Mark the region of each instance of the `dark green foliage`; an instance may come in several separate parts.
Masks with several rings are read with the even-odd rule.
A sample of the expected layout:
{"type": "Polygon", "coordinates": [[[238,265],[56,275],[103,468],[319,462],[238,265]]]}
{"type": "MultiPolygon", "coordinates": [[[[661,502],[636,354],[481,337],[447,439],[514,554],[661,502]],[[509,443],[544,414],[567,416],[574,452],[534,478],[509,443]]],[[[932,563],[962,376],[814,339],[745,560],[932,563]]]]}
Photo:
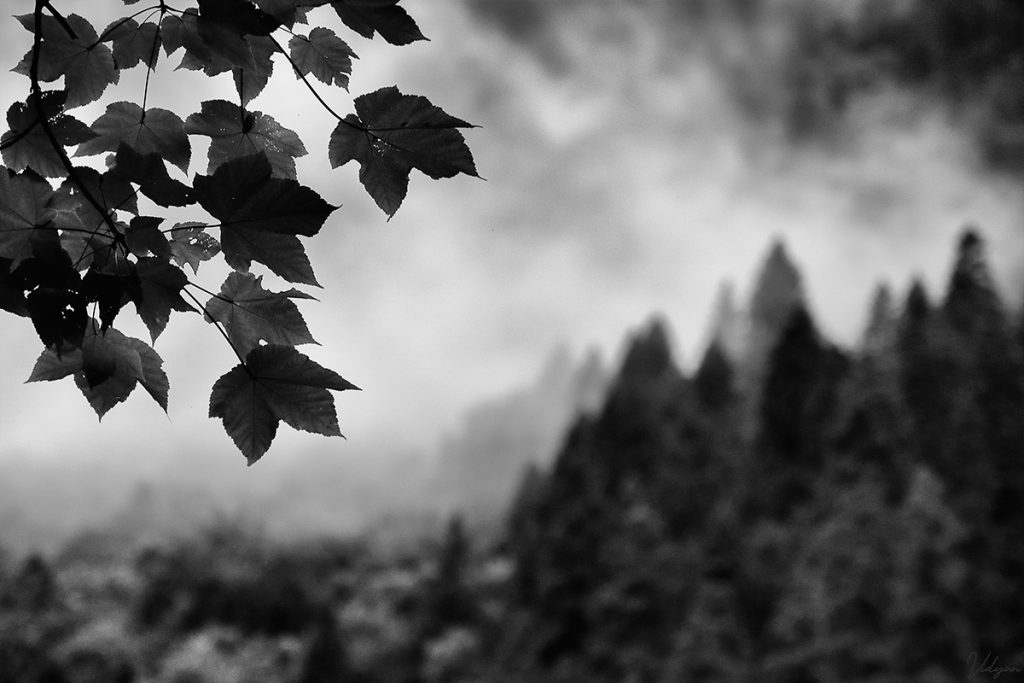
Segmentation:
{"type": "MultiPolygon", "coordinates": [[[[295,159],[308,153],[299,135],[271,115],[248,107],[273,76],[273,55],[280,53],[318,102],[340,122],[326,154],[333,167],[357,158],[367,190],[390,217],[399,208],[413,167],[434,178],[477,174],[472,157],[457,128],[471,125],[446,114],[423,97],[401,94],[394,86],[356,97],[356,115],[337,115],[307,77],[347,89],[354,53],[332,29],[313,26],[305,36],[290,29],[327,4],[343,26],[369,38],[377,34],[397,46],[425,38],[397,0],[352,0],[304,3],[297,0],[199,0],[196,7],[178,8],[162,3],[113,22],[100,34],[85,16],[63,14],[57,3],[37,0],[33,11],[16,18],[33,36],[31,48],[14,70],[29,79],[29,95],[6,110],[9,129],[0,138],[5,169],[0,169],[0,308],[31,319],[45,350],[32,379],[58,379],[71,374],[100,417],[141,383],[166,411],[168,384],[159,355],[144,342],[123,337],[114,326],[125,305],[132,302],[154,341],[169,324],[171,311],[197,311],[223,332],[251,379],[247,356],[259,342],[290,347],[313,340],[291,300],[311,297],[296,290],[236,289],[239,281],[229,278],[226,294],[203,307],[195,292],[210,292],[181,270],[187,263],[196,275],[200,264],[220,254],[237,275],[246,277],[254,261],[291,283],[318,285],[301,238],[316,236],[336,207],[297,181],[295,159]],[[182,54],[179,66],[212,76],[231,71],[237,94],[187,105],[200,110],[181,113],[145,105],[151,81],[158,80],[161,48],[165,55],[182,54]],[[89,126],[66,112],[101,99],[126,68],[149,68],[140,101],[111,101],[89,126]],[[212,220],[163,227],[166,207],[184,207],[209,214],[212,220]],[[191,176],[192,136],[210,137],[206,175],[191,176]],[[285,319],[261,324],[258,317],[283,315],[285,319]],[[274,36],[292,34],[286,50],[274,36]],[[42,90],[49,82],[61,82],[60,89],[42,90]]],[[[301,418],[309,403],[269,408],[258,399],[244,416],[222,394],[233,373],[222,377],[212,403],[212,416],[224,417],[231,436],[251,464],[269,448],[278,420],[326,435],[339,435],[330,389],[352,389],[351,384],[324,369],[319,381],[306,387],[317,394],[312,419],[301,418]]]]}
{"type": "Polygon", "coordinates": [[[846,372],[847,361],[838,350],[820,339],[808,312],[802,307],[796,307],[770,357],[760,404],[760,427],[756,452],[751,458],[748,484],[752,487],[750,500],[756,513],[782,517],[809,497],[812,484],[823,467],[828,429],[836,412],[839,386],[846,372]]]}
{"type": "Polygon", "coordinates": [[[720,411],[734,402],[737,396],[734,375],[734,370],[732,364],[721,347],[717,342],[713,342],[708,348],[694,378],[694,388],[697,399],[703,408],[708,412],[712,413],[720,411]]]}
{"type": "Polygon", "coordinates": [[[973,651],[998,653],[1005,664],[1020,667],[1024,654],[1017,614],[1022,558],[1019,474],[1022,406],[1015,389],[1024,378],[1020,352],[990,279],[979,235],[968,232],[960,244],[945,305],[935,310],[917,283],[898,317],[885,287],[879,290],[862,347],[847,354],[824,340],[797,296],[799,276],[775,250],[774,267],[786,296],[759,296],[763,331],[788,307],[791,312],[772,349],[747,348],[739,363],[762,354],[765,366],[758,386],[734,386],[731,364],[714,342],[690,382],[674,369],[664,331],[654,325],[634,339],[600,414],[577,421],[550,471],[531,473],[513,509],[507,539],[516,567],[511,586],[514,634],[496,638],[493,648],[510,680],[771,681],[961,681],[973,651]],[[751,427],[744,412],[751,389],[759,392],[751,427]],[[1014,450],[1001,435],[1018,434],[1014,450]]]}

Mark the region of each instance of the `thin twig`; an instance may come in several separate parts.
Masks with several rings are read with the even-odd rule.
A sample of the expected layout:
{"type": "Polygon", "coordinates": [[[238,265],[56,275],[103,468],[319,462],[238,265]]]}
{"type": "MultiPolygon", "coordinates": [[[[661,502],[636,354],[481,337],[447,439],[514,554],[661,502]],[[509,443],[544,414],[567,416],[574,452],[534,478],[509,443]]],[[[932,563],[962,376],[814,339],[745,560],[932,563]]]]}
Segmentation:
{"type": "Polygon", "coordinates": [[[42,91],[39,79],[39,68],[42,34],[42,9],[49,4],[47,0],[37,0],[34,15],[34,37],[30,70],[31,93],[36,97],[36,104],[39,116],[39,122],[52,146],[57,153],[70,178],[93,208],[103,217],[115,239],[119,244],[124,242],[124,236],[117,230],[112,218],[87,189],[75,169],[62,144],[58,141],[50,123],[43,111],[42,91]]]}
{"type": "Polygon", "coordinates": [[[324,108],[340,122],[356,130],[364,130],[363,128],[348,121],[337,113],[321,96],[298,67],[290,55],[272,35],[268,36],[275,45],[280,53],[283,54],[292,67],[296,74],[303,82],[313,95],[324,108]]]}
{"type": "Polygon", "coordinates": [[[245,361],[236,347],[232,342],[223,327],[221,323],[210,316],[206,307],[192,293],[182,289],[181,291],[189,297],[199,308],[203,313],[205,318],[215,326],[230,346],[246,372],[250,372],[246,366],[245,361]]]}
{"type": "Polygon", "coordinates": [[[66,19],[48,0],[46,0],[43,4],[68,34],[72,40],[77,40],[78,36],[66,19]]]}

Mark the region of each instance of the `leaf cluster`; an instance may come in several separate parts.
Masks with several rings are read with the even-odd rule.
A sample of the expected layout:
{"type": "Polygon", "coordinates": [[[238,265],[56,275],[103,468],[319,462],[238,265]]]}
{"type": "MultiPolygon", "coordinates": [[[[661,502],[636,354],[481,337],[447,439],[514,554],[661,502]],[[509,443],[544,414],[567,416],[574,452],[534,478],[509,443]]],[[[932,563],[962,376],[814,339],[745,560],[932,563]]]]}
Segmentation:
{"type": "Polygon", "coordinates": [[[280,420],[300,430],[340,436],[331,393],[357,387],[296,350],[296,345],[315,343],[295,302],[313,297],[293,288],[275,292],[249,271],[254,262],[289,283],[319,286],[303,240],[316,236],[337,207],[297,180],[295,159],[309,153],[299,135],[270,114],[249,107],[272,78],[275,64],[286,66],[337,121],[326,152],[332,167],[358,162],[360,183],[389,218],[403,202],[413,168],[435,179],[477,172],[460,130],[471,126],[422,98],[388,87],[355,97],[355,113],[342,117],[332,109],[314,83],[347,89],[356,54],[334,28],[308,25],[311,16],[332,11],[344,29],[399,46],[425,39],[413,18],[394,0],[199,0],[193,7],[176,7],[164,1],[136,10],[99,31],[83,16],[61,13],[51,0],[36,0],[33,12],[16,18],[32,35],[32,47],[13,70],[29,78],[28,95],[7,109],[7,130],[0,139],[0,308],[30,320],[44,347],[28,381],[51,381],[71,376],[100,418],[140,385],[166,411],[169,383],[153,344],[169,324],[172,312],[197,312],[221,331],[240,361],[215,383],[209,408],[251,464],[267,452],[280,420]],[[180,59],[178,66],[213,77],[229,73],[233,84],[231,97],[197,102],[188,114],[146,105],[150,82],[164,59],[180,59]],[[145,87],[138,101],[116,99],[91,124],[78,120],[70,110],[99,100],[127,69],[146,69],[145,87]],[[217,293],[193,281],[202,263],[221,256],[232,271],[217,293]],[[150,333],[150,343],[124,335],[113,326],[130,303],[150,333]],[[210,138],[205,173],[191,173],[193,136],[210,138]],[[194,209],[199,220],[169,224],[167,209],[194,209]]]}

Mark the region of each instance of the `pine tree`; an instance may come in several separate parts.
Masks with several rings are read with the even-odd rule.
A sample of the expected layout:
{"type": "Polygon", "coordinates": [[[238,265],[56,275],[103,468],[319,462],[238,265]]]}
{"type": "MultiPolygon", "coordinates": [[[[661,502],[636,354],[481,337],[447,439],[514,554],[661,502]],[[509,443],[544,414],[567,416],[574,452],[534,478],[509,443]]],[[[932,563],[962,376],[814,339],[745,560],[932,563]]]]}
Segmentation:
{"type": "Polygon", "coordinates": [[[1024,494],[1024,455],[1020,449],[1024,441],[1024,359],[989,271],[983,239],[973,230],[967,229],[960,239],[943,311],[959,348],[957,386],[962,406],[953,423],[955,459],[960,465],[955,472],[967,511],[966,518],[974,527],[972,575],[981,587],[974,609],[976,625],[986,646],[1004,651],[1023,641],[1024,627],[998,607],[1024,598],[1018,579],[1024,569],[1024,553],[1018,543],[1024,532],[1024,516],[1020,502],[1024,494]],[[964,438],[964,423],[974,426],[975,438],[964,438]]]}
{"type": "Polygon", "coordinates": [[[716,413],[732,404],[737,399],[733,366],[723,348],[718,342],[714,340],[708,348],[696,373],[693,382],[697,400],[700,405],[705,411],[716,413]]]}
{"type": "Polygon", "coordinates": [[[515,561],[515,567],[513,581],[513,591],[518,601],[530,602],[535,598],[537,589],[537,558],[540,533],[538,518],[538,506],[543,498],[546,478],[537,465],[530,464],[524,473],[507,517],[505,543],[508,551],[515,561]]]}
{"type": "Polygon", "coordinates": [[[745,355],[747,344],[747,321],[738,309],[735,299],[734,287],[731,282],[726,281],[720,285],[712,311],[712,316],[709,328],[709,345],[718,345],[722,352],[733,362],[739,362],[745,355]]]}
{"type": "Polygon", "coordinates": [[[880,285],[876,290],[860,350],[855,359],[847,380],[843,385],[838,408],[837,427],[832,446],[834,451],[829,464],[830,476],[846,481],[860,477],[865,469],[870,469],[884,481],[887,497],[891,500],[900,499],[910,471],[913,453],[911,417],[905,407],[901,391],[899,358],[896,347],[898,326],[888,286],[880,285]]]}
{"type": "Polygon", "coordinates": [[[790,258],[782,241],[777,239],[773,244],[756,280],[749,306],[749,330],[744,361],[742,365],[742,386],[757,398],[769,358],[795,310],[805,306],[805,299],[800,272],[790,258]]]}
{"type": "Polygon", "coordinates": [[[795,309],[770,357],[760,403],[759,432],[745,482],[752,510],[774,517],[785,516],[809,496],[812,484],[824,466],[829,434],[835,418],[840,383],[847,372],[848,360],[833,346],[822,340],[808,312],[801,306],[795,309]]]}

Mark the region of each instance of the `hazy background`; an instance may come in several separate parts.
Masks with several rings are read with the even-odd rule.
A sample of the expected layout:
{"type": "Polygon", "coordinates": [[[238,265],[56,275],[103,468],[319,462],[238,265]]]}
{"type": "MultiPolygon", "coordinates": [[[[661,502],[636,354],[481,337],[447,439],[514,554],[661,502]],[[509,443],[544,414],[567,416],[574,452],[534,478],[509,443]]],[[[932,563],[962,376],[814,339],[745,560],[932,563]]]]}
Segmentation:
{"type": "MultiPolygon", "coordinates": [[[[1024,283],[1024,199],[1014,150],[1024,133],[992,118],[994,90],[975,90],[927,72],[906,74],[887,49],[850,51],[832,26],[857,25],[881,7],[896,15],[911,3],[803,1],[434,0],[405,3],[431,41],[398,49],[345,34],[358,55],[350,87],[353,96],[394,83],[481,127],[465,133],[483,178],[434,182],[414,173],[407,201],[389,223],[362,191],[353,166],[331,171],[325,147],[334,124],[278,60],[272,85],[250,105],[300,133],[311,155],[299,160],[299,179],[342,207],[307,248],[323,289],[301,307],[320,346],[302,350],[364,389],[336,396],[344,441],[281,430],[268,456],[249,469],[217,422],[206,418],[210,385],[233,364],[233,353],[200,317],[178,314],[156,345],[171,381],[169,419],[144,395],[135,395],[99,422],[72,382],[23,384],[40,349],[31,326],[5,316],[0,371],[0,540],[17,548],[51,544],[73,530],[149,504],[154,519],[196,520],[217,511],[253,513],[277,530],[350,530],[395,509],[418,507],[428,492],[443,506],[457,501],[433,463],[464,462],[518,433],[518,456],[543,458],[581,397],[576,379],[591,348],[590,368],[614,368],[622,335],[656,311],[670,320],[680,364],[691,368],[700,357],[716,293],[723,280],[734,281],[741,302],[772,239],[782,238],[804,273],[813,311],[825,332],[842,344],[858,338],[873,285],[887,279],[901,295],[911,277],[920,274],[934,297],[943,289],[955,236],[966,222],[978,224],[989,243],[992,266],[1008,300],[1016,306],[1024,283]]],[[[230,78],[157,70],[148,103],[188,115],[205,99],[235,99],[230,78]]],[[[97,104],[73,112],[90,124],[112,100],[141,100],[143,72],[136,68],[97,104]]],[[[0,61],[13,66],[30,46],[30,33],[5,19],[0,61]]],[[[27,79],[4,73],[0,86],[8,102],[26,97],[27,79]]],[[[216,290],[225,272],[207,264],[196,280],[216,290]]],[[[128,308],[117,322],[127,334],[148,338],[128,308]]],[[[205,172],[205,147],[193,137],[193,172],[205,172]]],[[[350,111],[350,97],[320,88],[337,111],[350,111]]],[[[90,2],[80,13],[116,12],[121,3],[90,2]]]]}

